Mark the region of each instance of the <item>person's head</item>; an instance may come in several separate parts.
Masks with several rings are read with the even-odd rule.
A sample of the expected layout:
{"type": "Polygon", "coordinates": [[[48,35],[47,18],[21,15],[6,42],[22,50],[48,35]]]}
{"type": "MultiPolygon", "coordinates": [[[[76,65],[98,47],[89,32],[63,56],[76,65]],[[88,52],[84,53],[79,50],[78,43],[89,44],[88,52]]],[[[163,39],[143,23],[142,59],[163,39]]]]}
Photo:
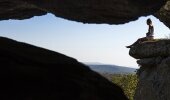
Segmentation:
{"type": "Polygon", "coordinates": [[[150,18],[148,18],[146,22],[147,22],[147,25],[152,25],[152,22],[150,18]]]}

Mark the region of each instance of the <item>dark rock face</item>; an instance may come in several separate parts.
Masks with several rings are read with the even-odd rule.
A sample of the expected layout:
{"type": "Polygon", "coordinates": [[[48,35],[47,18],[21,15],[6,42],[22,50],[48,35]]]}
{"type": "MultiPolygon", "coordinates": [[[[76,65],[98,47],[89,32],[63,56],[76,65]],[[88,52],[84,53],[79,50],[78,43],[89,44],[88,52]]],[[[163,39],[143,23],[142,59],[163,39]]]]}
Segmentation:
{"type": "Polygon", "coordinates": [[[141,16],[144,16],[152,14],[158,11],[166,2],[166,0],[63,0],[34,0],[0,0],[0,18],[1,20],[14,19],[24,19],[29,18],[35,16],[43,15],[47,13],[52,13],[59,17],[65,18],[71,20],[87,23],[101,23],[116,24],[120,24],[128,22],[136,19],[141,16]]]}
{"type": "Polygon", "coordinates": [[[20,0],[0,0],[0,20],[15,19],[20,19],[18,20],[26,19],[30,18],[34,16],[40,16],[45,14],[48,13],[39,9],[34,5],[30,4],[26,2],[24,2],[20,0]]]}
{"type": "Polygon", "coordinates": [[[0,100],[127,100],[127,99],[123,92],[120,88],[101,76],[95,72],[91,71],[88,67],[78,62],[74,59],[58,53],[37,47],[12,40],[5,38],[0,37],[0,59],[1,67],[0,74],[1,84],[0,89],[1,93],[0,96],[0,100]]]}
{"type": "Polygon", "coordinates": [[[140,68],[137,73],[139,78],[139,82],[137,87],[135,95],[134,100],[170,100],[170,80],[169,82],[170,76],[170,40],[157,40],[159,41],[151,42],[146,42],[138,45],[130,49],[130,52],[129,52],[131,56],[138,59],[137,63],[140,65],[140,68]]]}
{"type": "Polygon", "coordinates": [[[159,21],[162,21],[166,26],[170,28],[170,0],[168,0],[164,6],[157,12],[153,15],[159,19],[161,20],[159,21]]]}

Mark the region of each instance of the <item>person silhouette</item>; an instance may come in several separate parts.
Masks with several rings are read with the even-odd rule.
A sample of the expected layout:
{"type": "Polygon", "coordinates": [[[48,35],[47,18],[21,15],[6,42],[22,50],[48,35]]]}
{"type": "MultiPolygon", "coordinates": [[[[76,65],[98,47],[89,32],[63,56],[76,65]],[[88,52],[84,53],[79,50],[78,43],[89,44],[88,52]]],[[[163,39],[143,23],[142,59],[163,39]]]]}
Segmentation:
{"type": "Polygon", "coordinates": [[[146,37],[140,38],[135,42],[131,45],[125,47],[129,48],[133,48],[132,47],[145,41],[153,40],[154,38],[154,28],[152,22],[150,18],[148,18],[146,22],[149,28],[148,27],[148,32],[146,33],[146,37]]]}

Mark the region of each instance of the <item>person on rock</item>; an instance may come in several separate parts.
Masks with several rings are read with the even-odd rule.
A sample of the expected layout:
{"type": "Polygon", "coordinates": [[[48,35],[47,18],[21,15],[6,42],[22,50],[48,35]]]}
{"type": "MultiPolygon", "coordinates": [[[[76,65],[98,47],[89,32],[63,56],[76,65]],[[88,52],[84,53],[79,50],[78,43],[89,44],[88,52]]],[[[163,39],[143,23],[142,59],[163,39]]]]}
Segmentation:
{"type": "Polygon", "coordinates": [[[146,37],[140,38],[135,42],[131,45],[125,47],[129,48],[133,48],[132,47],[145,41],[153,40],[154,38],[153,34],[154,36],[154,28],[151,20],[149,17],[149,20],[148,18],[146,22],[149,28],[148,27],[148,32],[146,33],[146,37]]]}

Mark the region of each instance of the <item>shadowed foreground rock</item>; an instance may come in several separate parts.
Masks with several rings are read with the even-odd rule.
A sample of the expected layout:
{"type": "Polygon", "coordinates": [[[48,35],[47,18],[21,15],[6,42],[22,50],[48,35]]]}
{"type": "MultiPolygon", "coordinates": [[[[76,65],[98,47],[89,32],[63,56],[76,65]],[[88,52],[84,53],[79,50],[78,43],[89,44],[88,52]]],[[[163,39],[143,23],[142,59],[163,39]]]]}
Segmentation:
{"type": "Polygon", "coordinates": [[[170,100],[170,40],[157,40],[159,41],[151,42],[146,42],[138,45],[130,49],[130,52],[129,52],[131,56],[138,59],[137,63],[140,65],[140,68],[137,73],[139,78],[139,80],[136,91],[135,95],[134,100],[170,100]]]}
{"type": "Polygon", "coordinates": [[[127,99],[123,92],[120,88],[98,74],[92,71],[86,66],[78,62],[74,59],[55,52],[40,48],[30,45],[22,43],[12,40],[6,38],[0,37],[0,69],[1,67],[0,74],[1,83],[0,88],[0,100],[127,100],[127,99]]]}

